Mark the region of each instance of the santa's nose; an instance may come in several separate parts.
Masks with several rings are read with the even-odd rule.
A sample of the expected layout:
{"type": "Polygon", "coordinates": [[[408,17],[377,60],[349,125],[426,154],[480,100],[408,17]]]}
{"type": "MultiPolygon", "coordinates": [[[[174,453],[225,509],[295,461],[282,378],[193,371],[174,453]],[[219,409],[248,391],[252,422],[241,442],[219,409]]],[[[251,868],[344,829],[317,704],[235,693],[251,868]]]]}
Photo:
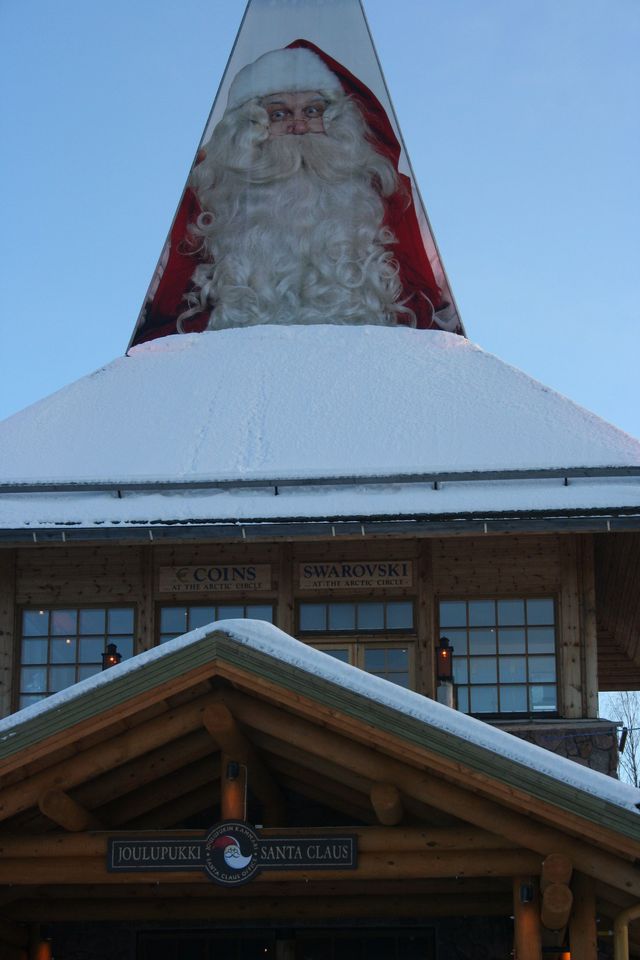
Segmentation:
{"type": "Polygon", "coordinates": [[[306,134],[308,130],[308,120],[305,118],[293,118],[288,125],[288,132],[294,134],[306,134]]]}

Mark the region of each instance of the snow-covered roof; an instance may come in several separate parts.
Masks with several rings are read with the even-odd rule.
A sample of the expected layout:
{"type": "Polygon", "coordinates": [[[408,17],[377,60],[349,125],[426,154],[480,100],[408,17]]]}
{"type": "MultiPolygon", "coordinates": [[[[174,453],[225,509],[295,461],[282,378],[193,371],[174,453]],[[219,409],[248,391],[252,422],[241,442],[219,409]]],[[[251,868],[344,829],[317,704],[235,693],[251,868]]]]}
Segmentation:
{"type": "Polygon", "coordinates": [[[94,524],[300,517],[387,516],[493,511],[631,508],[640,505],[640,442],[461,337],[447,333],[394,327],[312,326],[261,326],[163,338],[144,345],[0,423],[0,527],[39,526],[68,522],[94,524]],[[596,473],[568,484],[535,474],[556,471],[596,473]],[[436,478],[448,481],[433,490],[436,478]]]}
{"type": "MultiPolygon", "coordinates": [[[[387,708],[404,719],[397,728],[409,734],[411,724],[443,734],[469,747],[465,762],[479,763],[481,769],[489,771],[488,757],[495,756],[506,763],[504,770],[518,782],[533,775],[531,789],[535,792],[536,778],[540,778],[540,788],[552,781],[592,798],[615,806],[633,816],[631,824],[639,817],[640,790],[576,763],[421,695],[344,663],[291,637],[273,625],[264,622],[241,619],[221,621],[201,627],[85,680],[0,721],[0,761],[24,750],[37,739],[52,735],[67,722],[82,722],[82,702],[90,712],[104,711],[114,703],[108,697],[125,690],[139,695],[144,686],[145,673],[156,684],[167,681],[173,660],[181,670],[214,660],[224,652],[212,645],[217,638],[224,638],[238,649],[238,661],[251,671],[260,672],[260,657],[280,665],[277,682],[287,683],[286,668],[292,668],[300,678],[308,697],[319,689],[310,685],[310,677],[337,690],[341,709],[347,709],[350,695],[363,698],[372,706],[367,711],[368,722],[375,724],[375,705],[387,708]]],[[[436,749],[436,741],[429,741],[430,749],[436,749]]]]}

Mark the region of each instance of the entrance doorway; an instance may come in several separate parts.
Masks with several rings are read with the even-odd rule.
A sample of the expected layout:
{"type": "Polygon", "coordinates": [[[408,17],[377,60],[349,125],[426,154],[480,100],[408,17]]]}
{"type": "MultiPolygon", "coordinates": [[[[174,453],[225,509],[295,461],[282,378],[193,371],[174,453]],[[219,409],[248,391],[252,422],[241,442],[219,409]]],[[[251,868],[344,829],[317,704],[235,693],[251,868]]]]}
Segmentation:
{"type": "Polygon", "coordinates": [[[137,960],[255,960],[435,960],[435,937],[433,928],[400,929],[386,928],[365,928],[355,929],[327,928],[319,930],[305,928],[291,931],[240,930],[236,931],[161,931],[139,933],[137,960]]]}

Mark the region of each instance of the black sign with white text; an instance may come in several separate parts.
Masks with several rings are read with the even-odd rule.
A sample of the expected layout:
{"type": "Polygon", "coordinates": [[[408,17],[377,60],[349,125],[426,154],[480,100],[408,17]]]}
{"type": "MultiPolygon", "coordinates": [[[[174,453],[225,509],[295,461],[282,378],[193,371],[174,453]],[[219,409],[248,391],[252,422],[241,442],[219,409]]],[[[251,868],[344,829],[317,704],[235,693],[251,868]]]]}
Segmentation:
{"type": "Polygon", "coordinates": [[[110,838],[107,853],[107,869],[112,872],[173,872],[202,870],[213,881],[226,886],[235,886],[249,881],[261,870],[310,870],[337,869],[352,870],[357,868],[357,837],[353,835],[332,836],[278,837],[261,838],[249,825],[239,821],[226,821],[215,826],[201,839],[187,839],[175,836],[110,838]]]}

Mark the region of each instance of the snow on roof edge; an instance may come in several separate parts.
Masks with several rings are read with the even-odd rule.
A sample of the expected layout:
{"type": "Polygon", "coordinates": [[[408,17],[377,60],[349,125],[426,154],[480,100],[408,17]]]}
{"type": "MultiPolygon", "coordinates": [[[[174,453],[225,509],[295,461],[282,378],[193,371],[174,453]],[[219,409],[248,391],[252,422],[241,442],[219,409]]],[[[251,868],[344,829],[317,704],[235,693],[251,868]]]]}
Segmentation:
{"type": "Polygon", "coordinates": [[[338,660],[295,639],[270,623],[240,619],[213,622],[138,655],[18,712],[0,720],[0,744],[16,734],[15,729],[101,686],[115,682],[155,661],[198,642],[215,632],[225,634],[229,639],[375,702],[503,757],[633,813],[639,813],[640,790],[576,763],[458,711],[338,660]]]}

